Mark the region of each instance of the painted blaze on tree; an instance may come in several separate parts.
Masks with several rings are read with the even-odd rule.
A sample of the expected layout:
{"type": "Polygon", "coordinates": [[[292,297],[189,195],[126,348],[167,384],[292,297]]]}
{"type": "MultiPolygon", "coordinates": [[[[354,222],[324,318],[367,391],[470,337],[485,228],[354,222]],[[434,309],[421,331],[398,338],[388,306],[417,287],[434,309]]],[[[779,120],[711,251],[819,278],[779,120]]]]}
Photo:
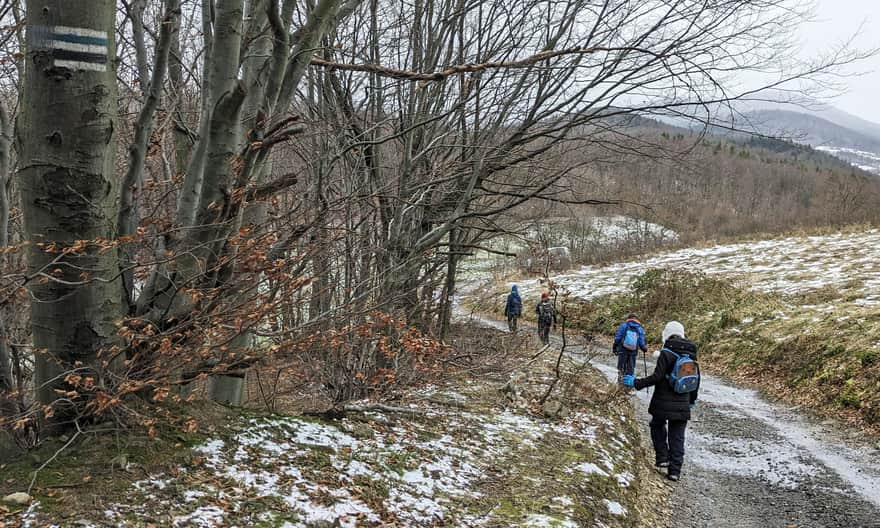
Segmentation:
{"type": "MultiPolygon", "coordinates": [[[[113,65],[115,56],[114,25],[115,6],[112,0],[28,0],[27,5],[28,44],[21,113],[17,127],[18,150],[20,154],[20,180],[26,239],[30,244],[28,258],[32,304],[32,324],[36,354],[36,382],[41,403],[61,403],[59,391],[74,388],[63,380],[75,371],[74,379],[92,378],[100,387],[102,368],[91,368],[107,360],[98,353],[116,340],[116,326],[122,314],[116,250],[108,247],[114,236],[118,192],[115,181],[116,78],[113,65]]],[[[71,419],[70,413],[61,412],[56,420],[71,419]]]]}

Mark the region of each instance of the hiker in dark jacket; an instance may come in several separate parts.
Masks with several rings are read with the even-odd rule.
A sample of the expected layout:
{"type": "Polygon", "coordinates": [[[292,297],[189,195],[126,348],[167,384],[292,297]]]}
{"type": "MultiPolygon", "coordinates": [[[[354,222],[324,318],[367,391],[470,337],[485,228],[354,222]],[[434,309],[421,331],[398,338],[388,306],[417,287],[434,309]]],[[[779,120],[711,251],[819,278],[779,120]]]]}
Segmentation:
{"type": "Polygon", "coordinates": [[[522,308],[522,301],[518,291],[518,287],[513,285],[510,293],[507,298],[504,313],[507,319],[509,330],[515,333],[517,329],[517,321],[521,314],[522,308]]]}
{"type": "Polygon", "coordinates": [[[654,373],[648,377],[636,379],[633,375],[624,376],[624,385],[640,390],[651,386],[655,388],[648,409],[652,417],[650,428],[656,458],[655,463],[658,468],[668,467],[667,477],[674,481],[679,480],[685,449],[685,429],[691,417],[691,410],[695,408],[698,395],[698,389],[688,393],[680,394],[673,389],[667,377],[672,373],[677,360],[676,354],[688,356],[697,361],[697,351],[694,343],[686,339],[683,325],[675,320],[665,326],[662,335],[664,342],[663,349],[657,359],[654,373]]]}
{"type": "Polygon", "coordinates": [[[617,367],[618,369],[618,379],[622,380],[622,376],[634,374],[639,349],[645,354],[647,350],[644,330],[636,314],[630,313],[627,318],[619,327],[614,336],[613,351],[618,357],[617,367]]]}
{"type": "Polygon", "coordinates": [[[536,306],[536,311],[538,322],[538,334],[541,341],[544,345],[549,345],[549,335],[551,327],[555,327],[556,323],[556,318],[555,309],[550,301],[548,292],[543,292],[541,298],[541,302],[536,306]]]}

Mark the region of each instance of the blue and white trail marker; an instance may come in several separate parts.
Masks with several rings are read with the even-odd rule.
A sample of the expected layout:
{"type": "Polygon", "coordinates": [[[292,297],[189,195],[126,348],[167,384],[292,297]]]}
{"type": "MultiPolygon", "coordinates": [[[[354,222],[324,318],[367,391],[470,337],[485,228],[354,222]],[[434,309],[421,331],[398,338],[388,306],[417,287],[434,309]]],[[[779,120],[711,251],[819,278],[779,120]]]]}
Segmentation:
{"type": "Polygon", "coordinates": [[[31,42],[35,49],[49,50],[52,54],[54,66],[77,70],[107,72],[108,52],[108,36],[106,32],[91,29],[61,26],[38,26],[30,29],[31,42]]]}

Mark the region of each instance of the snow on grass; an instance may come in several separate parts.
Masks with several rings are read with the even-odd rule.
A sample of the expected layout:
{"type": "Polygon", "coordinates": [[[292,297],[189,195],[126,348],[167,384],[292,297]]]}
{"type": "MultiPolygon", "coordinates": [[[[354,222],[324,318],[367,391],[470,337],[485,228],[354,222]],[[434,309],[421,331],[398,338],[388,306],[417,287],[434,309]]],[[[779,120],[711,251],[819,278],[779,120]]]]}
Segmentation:
{"type": "Polygon", "coordinates": [[[566,471],[571,472],[578,471],[586,475],[590,475],[594,474],[599,475],[605,477],[609,476],[607,472],[602,469],[597,465],[592,463],[582,463],[566,471]]]}
{"type": "MultiPolygon", "coordinates": [[[[569,474],[579,471],[606,480],[616,499],[627,490],[631,476],[615,475],[613,461],[632,460],[632,454],[618,438],[619,421],[580,412],[559,423],[500,409],[483,414],[469,411],[432,415],[433,408],[420,409],[428,418],[389,425],[375,425],[372,438],[356,438],[347,432],[348,423],[319,423],[292,417],[252,418],[235,425],[231,435],[208,440],[194,448],[194,467],[181,467],[175,476],[168,474],[153,475],[133,483],[130,489],[135,497],[127,504],[112,504],[103,519],[119,526],[133,526],[130,520],[166,515],[165,526],[188,527],[244,526],[259,523],[298,528],[324,524],[344,527],[388,525],[421,526],[440,524],[467,527],[500,522],[493,515],[494,499],[479,507],[483,494],[479,485],[490,468],[504,466],[506,458],[518,452],[540,452],[545,438],[565,438],[582,446],[584,456],[596,458],[568,469],[569,474]],[[271,507],[254,510],[254,505],[266,501],[271,507]]],[[[571,519],[576,501],[562,494],[547,496],[552,510],[523,512],[524,526],[578,526],[571,519]]],[[[540,479],[534,479],[537,490],[545,485],[540,479]]]]}
{"type": "Polygon", "coordinates": [[[560,496],[558,497],[554,497],[553,501],[559,504],[564,507],[570,507],[575,504],[574,500],[567,496],[560,496]]]}
{"type": "Polygon", "coordinates": [[[660,240],[673,241],[679,237],[677,233],[661,225],[625,216],[616,215],[605,217],[595,217],[591,219],[590,226],[593,235],[591,240],[604,245],[613,245],[633,238],[640,239],[648,238],[660,240]]]}
{"type": "Polygon", "coordinates": [[[540,514],[531,514],[521,526],[523,527],[538,528],[578,528],[580,525],[568,519],[560,519],[546,515],[540,514]]]}
{"type": "Polygon", "coordinates": [[[226,512],[218,507],[214,506],[201,506],[191,513],[175,517],[173,521],[173,526],[177,527],[192,526],[190,527],[211,528],[217,526],[223,526],[226,512]]]}
{"type": "MultiPolygon", "coordinates": [[[[662,268],[674,268],[740,279],[756,291],[789,295],[809,292],[829,287],[841,289],[855,287],[864,292],[853,303],[863,306],[880,306],[880,276],[880,230],[874,229],[859,233],[839,233],[830,235],[793,237],[752,242],[683,249],[664,253],[639,261],[624,262],[606,266],[585,266],[576,272],[552,277],[558,285],[571,292],[573,296],[587,300],[625,291],[631,279],[651,269],[662,268]]],[[[524,298],[537,297],[542,289],[538,278],[518,282],[524,298]]]]}
{"type": "Polygon", "coordinates": [[[615,477],[620,485],[625,488],[630,486],[633,481],[635,477],[631,473],[627,472],[621,472],[623,473],[616,474],[615,477]]]}
{"type": "Polygon", "coordinates": [[[609,512],[614,515],[620,516],[624,516],[627,514],[627,510],[618,502],[614,501],[611,501],[607,499],[603,499],[603,503],[604,502],[609,512]]]}

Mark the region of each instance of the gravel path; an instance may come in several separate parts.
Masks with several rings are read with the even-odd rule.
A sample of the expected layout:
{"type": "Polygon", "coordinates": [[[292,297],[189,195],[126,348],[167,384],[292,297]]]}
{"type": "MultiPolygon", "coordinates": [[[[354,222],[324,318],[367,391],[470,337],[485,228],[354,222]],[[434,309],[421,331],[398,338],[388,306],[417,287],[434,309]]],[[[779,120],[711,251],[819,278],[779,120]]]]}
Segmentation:
{"type": "MultiPolygon", "coordinates": [[[[766,401],[753,390],[740,388],[722,379],[706,375],[703,380],[698,407],[687,431],[685,463],[681,481],[674,485],[673,499],[674,518],[671,526],[678,528],[861,528],[880,527],[880,444],[861,439],[853,431],[848,434],[832,423],[820,424],[784,405],[766,401]]],[[[604,351],[591,362],[612,380],[616,378],[613,356],[604,351]]],[[[641,390],[632,397],[647,434],[649,392],[641,390]]],[[[481,324],[500,326],[500,322],[482,319],[481,324]]],[[[644,366],[639,361],[638,374],[643,375],[644,366]]],[[[584,352],[574,348],[573,357],[584,352]]]]}
{"type": "MultiPolygon", "coordinates": [[[[819,425],[783,405],[767,402],[754,391],[737,387],[717,377],[704,376],[698,406],[687,432],[685,464],[680,482],[674,486],[674,525],[678,528],[744,528],[880,527],[880,450],[835,432],[832,424],[819,425]]],[[[632,398],[645,425],[650,418],[647,413],[648,391],[641,391],[632,398]]],[[[613,380],[617,371],[606,354],[592,362],[613,380]]]]}

